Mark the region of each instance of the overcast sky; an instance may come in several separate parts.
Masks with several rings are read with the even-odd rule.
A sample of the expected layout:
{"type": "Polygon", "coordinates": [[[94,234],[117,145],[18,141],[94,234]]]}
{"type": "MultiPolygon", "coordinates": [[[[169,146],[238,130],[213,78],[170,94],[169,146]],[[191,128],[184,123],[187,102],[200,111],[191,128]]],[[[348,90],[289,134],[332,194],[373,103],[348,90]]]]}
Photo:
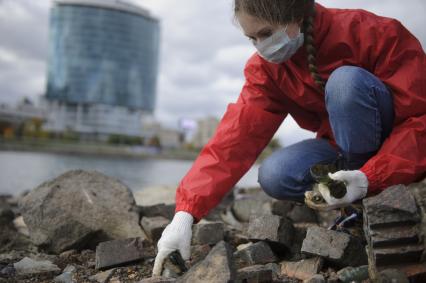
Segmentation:
{"type": "MultiPolygon", "coordinates": [[[[226,109],[226,105],[236,100],[244,82],[243,68],[254,49],[238,28],[232,21],[232,0],[130,0],[147,8],[161,20],[162,39],[157,101],[155,116],[160,121],[170,126],[176,126],[178,117],[198,118],[208,115],[221,117],[226,109]]],[[[27,95],[35,100],[44,92],[48,38],[48,20],[50,0],[0,0],[0,102],[12,104],[27,95]]],[[[317,1],[327,7],[366,9],[380,15],[399,19],[426,47],[426,1],[422,0],[351,0],[341,1],[322,0],[317,1]]],[[[312,133],[299,129],[292,119],[286,119],[278,133],[283,144],[287,145],[308,137],[313,137],[312,133]]]]}

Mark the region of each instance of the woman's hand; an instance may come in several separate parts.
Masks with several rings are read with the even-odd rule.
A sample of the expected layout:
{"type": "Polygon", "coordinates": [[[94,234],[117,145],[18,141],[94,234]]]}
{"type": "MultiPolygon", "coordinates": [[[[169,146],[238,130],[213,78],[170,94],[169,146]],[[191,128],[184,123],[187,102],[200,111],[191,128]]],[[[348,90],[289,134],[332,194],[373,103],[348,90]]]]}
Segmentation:
{"type": "Polygon", "coordinates": [[[353,202],[366,196],[368,187],[368,180],[364,173],[358,170],[346,171],[342,170],[337,172],[328,174],[331,179],[342,181],[346,184],[346,195],[342,198],[338,199],[331,196],[328,187],[323,184],[319,184],[318,189],[321,194],[326,202],[330,205],[340,205],[353,203],[353,202]]]}
{"type": "Polygon", "coordinates": [[[162,271],[163,262],[169,254],[176,250],[178,250],[184,260],[188,260],[190,257],[190,247],[192,235],[192,226],[194,219],[192,215],[188,213],[183,211],[178,211],[175,215],[171,223],[167,226],[163,232],[161,237],[157,245],[158,251],[155,261],[153,271],[153,276],[160,276],[162,271]]]}

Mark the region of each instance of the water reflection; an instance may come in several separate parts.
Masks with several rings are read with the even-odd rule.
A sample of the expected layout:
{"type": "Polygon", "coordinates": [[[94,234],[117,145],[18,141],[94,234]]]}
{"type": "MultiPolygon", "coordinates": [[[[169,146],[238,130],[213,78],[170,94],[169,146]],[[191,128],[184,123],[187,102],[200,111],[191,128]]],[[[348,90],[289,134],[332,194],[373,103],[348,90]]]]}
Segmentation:
{"type": "MultiPolygon", "coordinates": [[[[140,190],[147,186],[160,185],[176,186],[181,179],[191,167],[193,161],[175,160],[138,159],[95,156],[85,156],[58,154],[24,152],[0,152],[0,193],[6,193],[17,194],[23,191],[35,188],[38,185],[69,170],[75,169],[96,170],[103,173],[118,179],[128,186],[133,190],[140,190]]],[[[254,166],[243,178],[238,185],[243,186],[255,186],[257,178],[257,166],[254,166]]]]}

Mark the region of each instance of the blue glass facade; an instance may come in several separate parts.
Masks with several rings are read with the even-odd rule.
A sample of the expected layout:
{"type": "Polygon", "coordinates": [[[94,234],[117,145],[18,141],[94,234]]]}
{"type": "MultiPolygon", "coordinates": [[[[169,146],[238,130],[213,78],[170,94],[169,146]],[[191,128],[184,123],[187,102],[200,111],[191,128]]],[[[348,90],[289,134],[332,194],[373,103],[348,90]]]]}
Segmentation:
{"type": "Polygon", "coordinates": [[[152,113],[155,105],[159,50],[159,22],[155,18],[125,11],[105,8],[80,5],[66,5],[57,3],[51,8],[48,78],[46,96],[48,100],[57,100],[67,103],[90,104],[103,104],[123,106],[133,109],[142,110],[152,113]]]}

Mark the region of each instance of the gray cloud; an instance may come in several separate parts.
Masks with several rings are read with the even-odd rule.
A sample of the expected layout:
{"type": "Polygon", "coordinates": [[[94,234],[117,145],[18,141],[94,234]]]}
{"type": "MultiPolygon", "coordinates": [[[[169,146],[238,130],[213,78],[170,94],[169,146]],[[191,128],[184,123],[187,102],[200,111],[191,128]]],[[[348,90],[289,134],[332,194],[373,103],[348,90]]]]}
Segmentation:
{"type": "MultiPolygon", "coordinates": [[[[211,1],[203,0],[133,0],[133,2],[144,6],[161,19],[162,33],[161,60],[156,115],[159,120],[171,126],[175,126],[179,117],[190,117],[194,118],[210,115],[222,116],[227,104],[236,100],[244,82],[243,69],[247,59],[255,50],[233,22],[232,7],[232,0],[211,1]]],[[[0,47],[0,101],[12,103],[24,96],[36,97],[44,91],[45,83],[48,31],[49,0],[0,0],[0,35],[2,39],[0,47]]],[[[398,18],[426,47],[426,21],[424,17],[426,10],[426,2],[419,0],[410,0],[409,4],[396,0],[377,1],[359,0],[336,1],[332,0],[318,0],[327,7],[346,8],[362,8],[383,16],[398,18]]],[[[279,136],[283,139],[285,144],[290,144],[303,138],[312,137],[311,133],[302,130],[289,118],[279,130],[279,136]]]]}

